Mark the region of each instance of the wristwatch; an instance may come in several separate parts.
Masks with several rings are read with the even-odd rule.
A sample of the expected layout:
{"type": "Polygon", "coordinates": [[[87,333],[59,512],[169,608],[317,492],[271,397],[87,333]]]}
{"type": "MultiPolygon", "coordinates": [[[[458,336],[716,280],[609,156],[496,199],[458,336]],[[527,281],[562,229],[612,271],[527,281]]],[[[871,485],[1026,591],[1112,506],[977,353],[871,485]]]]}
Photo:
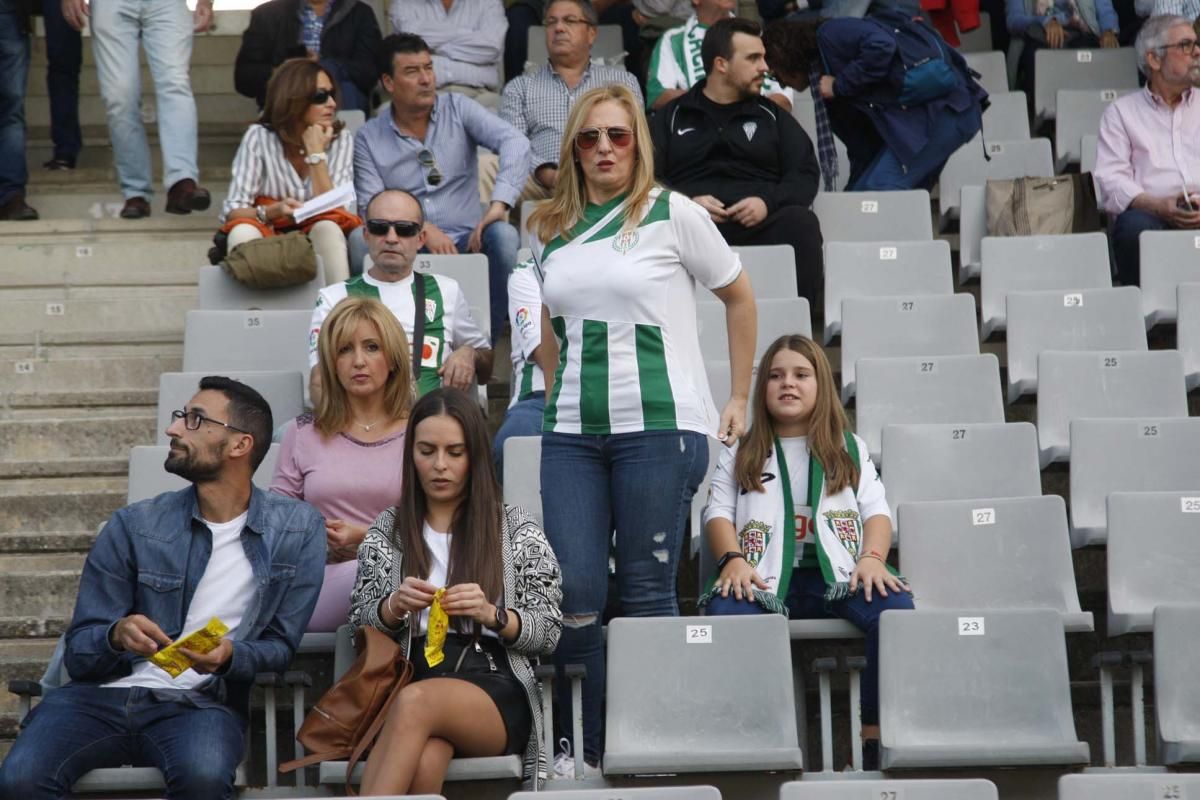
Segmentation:
{"type": "Polygon", "coordinates": [[[741,551],[728,551],[719,559],[716,566],[718,575],[730,561],[736,558],[744,559],[745,557],[741,551]]]}
{"type": "Polygon", "coordinates": [[[498,632],[502,630],[507,626],[509,619],[507,609],[501,605],[496,607],[495,615],[493,623],[485,625],[486,628],[494,632],[498,632]]]}
{"type": "Polygon", "coordinates": [[[306,156],[305,159],[306,163],[310,165],[315,165],[323,161],[327,161],[327,156],[325,152],[320,152],[318,153],[312,153],[306,156]]]}

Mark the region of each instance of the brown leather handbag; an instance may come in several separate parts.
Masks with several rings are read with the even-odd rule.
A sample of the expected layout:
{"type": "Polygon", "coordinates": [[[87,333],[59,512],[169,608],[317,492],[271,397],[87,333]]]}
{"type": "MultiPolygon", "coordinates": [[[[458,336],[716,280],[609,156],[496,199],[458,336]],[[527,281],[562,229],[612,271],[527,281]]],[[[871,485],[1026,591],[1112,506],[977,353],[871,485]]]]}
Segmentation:
{"type": "Polygon", "coordinates": [[[335,684],[328,690],[307,715],[296,737],[311,755],[282,764],[278,770],[285,773],[324,761],[347,759],[346,786],[350,795],[356,794],[350,781],[353,770],[374,743],[387,717],[391,704],[413,677],[413,668],[397,643],[386,634],[370,626],[362,626],[355,631],[356,660],[335,684]]]}

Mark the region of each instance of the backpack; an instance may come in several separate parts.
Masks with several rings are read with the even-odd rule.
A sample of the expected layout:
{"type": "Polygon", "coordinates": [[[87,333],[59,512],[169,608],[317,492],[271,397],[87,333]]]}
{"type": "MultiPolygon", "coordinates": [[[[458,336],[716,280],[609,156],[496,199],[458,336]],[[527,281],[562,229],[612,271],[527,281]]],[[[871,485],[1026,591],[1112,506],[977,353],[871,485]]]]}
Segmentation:
{"type": "Polygon", "coordinates": [[[896,56],[904,73],[897,102],[903,106],[920,105],[946,95],[959,85],[960,77],[947,58],[946,46],[938,32],[922,22],[911,19],[905,14],[889,9],[877,9],[864,18],[886,29],[896,42],[896,56]]]}

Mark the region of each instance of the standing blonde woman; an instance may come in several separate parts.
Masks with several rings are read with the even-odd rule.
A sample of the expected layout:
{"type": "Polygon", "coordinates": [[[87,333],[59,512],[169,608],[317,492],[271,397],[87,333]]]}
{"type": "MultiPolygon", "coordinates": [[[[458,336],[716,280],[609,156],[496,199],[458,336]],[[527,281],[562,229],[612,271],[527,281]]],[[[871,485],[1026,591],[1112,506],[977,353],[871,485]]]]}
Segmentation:
{"type": "MultiPolygon", "coordinates": [[[[564,627],[556,658],[557,664],[583,663],[587,669],[583,698],[584,759],[589,768],[599,767],[605,666],[601,626],[607,591],[609,546],[615,532],[617,582],[622,613],[631,616],[670,616],[678,613],[675,585],[683,530],[692,498],[707,469],[707,435],[732,445],[744,428],[756,329],[756,311],[749,279],[705,211],[693,201],[655,185],[651,142],[640,102],[627,87],[616,85],[591,90],[577,99],[566,125],[554,195],[530,217],[536,267],[543,287],[541,364],[549,384],[543,429],[541,480],[546,532],[562,566],[564,627]],[[732,393],[719,415],[709,392],[703,359],[726,355],[701,353],[696,322],[696,282],[711,290],[726,306],[732,393]]],[[[556,768],[560,775],[574,774],[564,745],[556,768]]],[[[570,709],[569,695],[558,708],[570,709]]]]}
{"type": "Polygon", "coordinates": [[[356,570],[357,550],[373,520],[400,495],[405,428],[413,398],[408,340],[395,317],[382,303],[366,297],[350,297],[338,303],[322,327],[318,342],[323,385],[330,388],[321,394],[315,413],[301,415],[285,430],[271,487],[272,491],[309,502],[326,518],[327,562],[321,594],[307,629],[310,633],[334,631],[347,620],[356,570]]]}

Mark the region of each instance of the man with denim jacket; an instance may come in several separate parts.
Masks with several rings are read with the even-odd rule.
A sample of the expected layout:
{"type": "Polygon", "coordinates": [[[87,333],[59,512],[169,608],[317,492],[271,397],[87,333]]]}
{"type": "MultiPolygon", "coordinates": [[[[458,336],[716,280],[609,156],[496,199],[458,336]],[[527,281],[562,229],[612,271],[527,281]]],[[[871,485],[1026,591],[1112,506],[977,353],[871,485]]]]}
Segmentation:
{"type": "Polygon", "coordinates": [[[287,669],[318,597],[325,560],[324,523],[312,506],[254,488],[251,477],[269,448],[273,422],[269,406],[255,390],[228,378],[206,377],[186,408],[174,413],[166,469],[192,482],[191,486],[119,509],[102,530],[85,563],[73,618],[64,638],[63,659],[72,682],[52,692],[27,716],[14,746],[0,768],[0,797],[36,800],[65,797],[78,777],[93,769],[126,765],[157,767],[164,774],[167,798],[231,798],[236,767],[243,757],[250,687],[257,673],[287,669]],[[230,627],[215,649],[203,654],[184,650],[194,665],[174,678],[147,658],[207,623],[214,616],[230,627]]]}

